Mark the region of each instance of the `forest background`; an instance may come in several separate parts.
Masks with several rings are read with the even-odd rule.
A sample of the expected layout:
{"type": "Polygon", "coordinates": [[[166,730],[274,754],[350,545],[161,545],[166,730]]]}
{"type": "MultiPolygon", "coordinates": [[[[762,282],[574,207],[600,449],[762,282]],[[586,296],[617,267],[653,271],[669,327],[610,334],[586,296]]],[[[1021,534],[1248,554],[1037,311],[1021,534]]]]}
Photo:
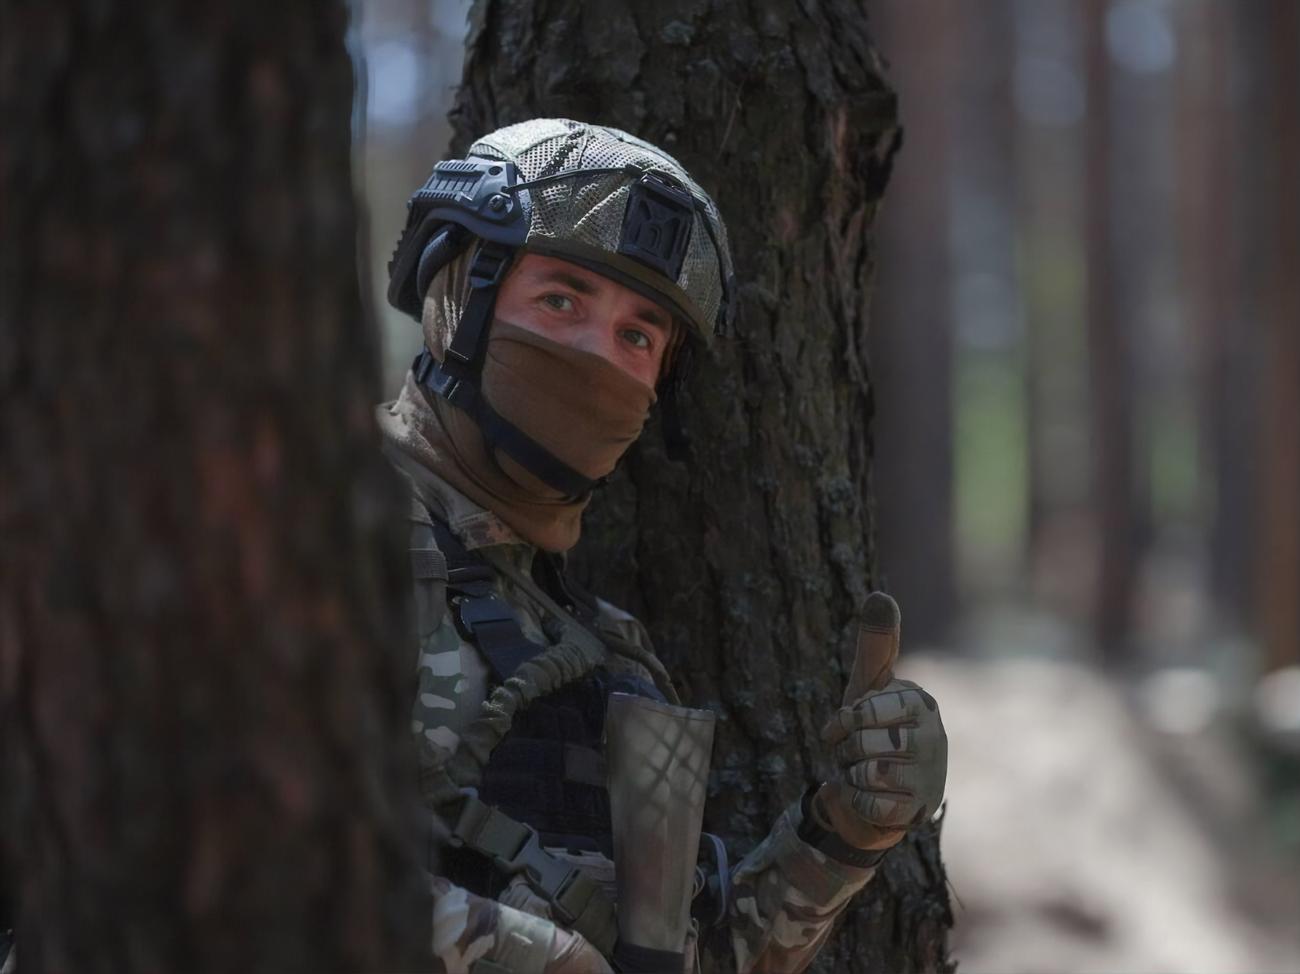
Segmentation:
{"type": "MultiPolygon", "coordinates": [[[[1126,970],[1283,971],[1300,966],[1300,652],[1300,112],[1300,6],[1287,0],[888,0],[867,5],[867,21],[897,90],[904,137],[878,222],[878,266],[871,330],[878,563],[884,585],[903,605],[908,673],[939,692],[954,747],[943,851],[957,905],[952,951],[964,971],[1126,970]]],[[[403,219],[405,198],[447,146],[469,3],[372,0],[362,5],[358,41],[368,84],[357,105],[358,173],[368,206],[375,307],[381,309],[388,388],[393,389],[417,348],[416,329],[381,300],[386,261],[403,219]]]]}
{"type": "Polygon", "coordinates": [[[374,443],[373,404],[394,391],[420,339],[384,302],[385,265],[411,193],[448,149],[494,124],[545,112],[620,121],[677,151],[718,199],[736,244],[742,310],[738,339],[716,344],[686,392],[695,463],[667,464],[658,437],[645,436],[592,508],[575,562],[588,581],[644,618],[687,698],[720,714],[708,817],[739,853],[812,778],[829,773],[815,730],[842,690],[855,614],[872,585],[896,594],[905,614],[903,670],[940,698],[953,747],[944,819],[915,831],[852,907],[816,969],[1244,971],[1300,969],[1300,205],[1300,5],[1290,0],[838,0],[781,4],[541,0],[232,1],[216,6],[99,0],[7,0],[0,7],[0,934],[12,916],[30,970],[417,969],[425,960],[429,921],[409,748],[410,606],[401,496],[374,443]]]}

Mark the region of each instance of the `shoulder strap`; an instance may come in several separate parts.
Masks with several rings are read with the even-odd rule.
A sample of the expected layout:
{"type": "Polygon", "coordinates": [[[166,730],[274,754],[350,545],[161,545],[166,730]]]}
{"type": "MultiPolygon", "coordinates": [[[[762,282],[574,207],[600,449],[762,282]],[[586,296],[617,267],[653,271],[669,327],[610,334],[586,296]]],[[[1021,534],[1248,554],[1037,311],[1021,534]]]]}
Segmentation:
{"type": "Polygon", "coordinates": [[[543,652],[545,647],[528,639],[523,632],[514,608],[496,594],[492,581],[495,573],[482,557],[464,547],[443,521],[433,516],[431,520],[435,542],[445,559],[448,598],[462,633],[477,647],[489,664],[498,682],[503,682],[513,676],[520,666],[543,652]]]}
{"type": "Polygon", "coordinates": [[[411,525],[409,548],[410,567],[414,590],[417,625],[421,644],[435,633],[442,623],[446,608],[446,592],[447,570],[446,559],[435,543],[430,515],[419,499],[413,495],[410,517],[411,525]]]}

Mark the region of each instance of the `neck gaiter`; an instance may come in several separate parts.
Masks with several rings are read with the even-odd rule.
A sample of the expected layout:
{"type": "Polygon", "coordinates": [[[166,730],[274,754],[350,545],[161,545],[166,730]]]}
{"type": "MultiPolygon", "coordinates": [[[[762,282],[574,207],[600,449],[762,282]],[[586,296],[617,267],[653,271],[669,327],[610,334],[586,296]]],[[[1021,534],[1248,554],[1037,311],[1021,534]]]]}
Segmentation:
{"type": "MultiPolygon", "coordinates": [[[[591,479],[606,476],[641,432],[656,393],[598,355],[569,347],[498,319],[492,325],[481,380],[482,392],[496,411],[568,465],[591,479]]],[[[408,413],[412,432],[423,442],[410,444],[424,464],[472,500],[495,513],[525,539],[547,551],[563,551],[573,546],[579,538],[581,514],[590,497],[564,497],[508,456],[489,447],[477,425],[466,413],[419,388],[409,374],[398,406],[408,413]]]]}

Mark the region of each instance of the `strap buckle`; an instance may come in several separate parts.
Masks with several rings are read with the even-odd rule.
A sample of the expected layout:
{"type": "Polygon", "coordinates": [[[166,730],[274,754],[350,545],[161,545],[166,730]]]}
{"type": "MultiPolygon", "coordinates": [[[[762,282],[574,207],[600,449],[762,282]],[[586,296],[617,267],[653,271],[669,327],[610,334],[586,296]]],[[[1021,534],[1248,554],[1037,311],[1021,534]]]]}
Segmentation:
{"type": "Polygon", "coordinates": [[[455,358],[448,357],[446,362],[440,364],[426,347],[422,349],[413,362],[411,368],[415,381],[430,392],[454,404],[458,402],[458,395],[462,387],[462,376],[452,374],[462,366],[455,358]]]}
{"type": "Polygon", "coordinates": [[[551,855],[542,848],[538,833],[528,826],[528,834],[523,844],[510,860],[502,864],[502,868],[511,873],[524,872],[530,886],[550,903],[558,921],[568,927],[574,924],[590,896],[590,890],[582,890],[583,881],[592,882],[575,866],[551,855]]]}
{"type": "Polygon", "coordinates": [[[488,856],[497,868],[510,875],[523,873],[528,884],[551,905],[558,921],[567,926],[573,925],[583,911],[597,885],[574,865],[553,856],[541,846],[539,835],[534,828],[511,818],[492,806],[469,796],[464,803],[452,834],[464,844],[488,856]]]}
{"type": "Polygon", "coordinates": [[[492,287],[500,283],[514,253],[513,249],[486,240],[475,256],[469,271],[469,283],[472,288],[481,288],[492,287]]]}

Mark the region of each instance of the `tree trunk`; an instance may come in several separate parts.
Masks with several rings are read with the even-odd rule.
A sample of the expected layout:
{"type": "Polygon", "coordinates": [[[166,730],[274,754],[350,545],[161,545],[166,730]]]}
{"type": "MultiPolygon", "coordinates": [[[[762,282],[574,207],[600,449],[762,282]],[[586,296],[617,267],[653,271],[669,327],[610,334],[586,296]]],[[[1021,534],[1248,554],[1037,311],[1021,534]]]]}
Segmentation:
{"type": "Polygon", "coordinates": [[[901,92],[907,143],[879,224],[881,278],[874,306],[876,322],[870,337],[875,401],[880,410],[873,423],[879,465],[873,473],[877,502],[887,516],[879,522],[877,542],[884,582],[909,615],[909,634],[913,641],[938,642],[944,638],[956,614],[953,505],[953,367],[949,212],[949,153],[953,124],[949,112],[957,22],[949,4],[929,3],[882,7],[878,36],[891,61],[893,81],[901,92]]]}
{"type": "Polygon", "coordinates": [[[1180,66],[1185,78],[1179,90],[1180,257],[1184,268],[1180,288],[1188,297],[1196,353],[1194,376],[1199,394],[1199,412],[1202,508],[1207,516],[1208,575],[1215,608],[1240,627],[1249,616],[1251,531],[1243,529],[1243,520],[1250,509],[1251,465],[1241,461],[1255,446],[1248,433],[1253,425],[1250,365],[1255,352],[1250,322],[1257,310],[1249,306],[1242,256],[1247,239],[1243,186],[1249,184],[1243,166],[1257,167],[1257,158],[1236,148],[1251,143],[1237,129],[1260,121],[1235,117],[1227,78],[1239,77],[1245,67],[1240,56],[1241,30],[1236,10],[1220,3],[1179,7],[1180,66]]]}
{"type": "Polygon", "coordinates": [[[1087,0],[1084,6],[1086,70],[1087,74],[1086,167],[1087,329],[1091,396],[1093,477],[1098,552],[1093,617],[1100,661],[1108,666],[1124,663],[1131,627],[1137,571],[1138,516],[1134,502],[1134,406],[1132,336],[1126,326],[1130,308],[1123,298],[1115,223],[1118,215],[1109,66],[1105,37],[1105,22],[1108,0],[1087,0]]]}
{"type": "Polygon", "coordinates": [[[1265,310],[1265,373],[1261,415],[1260,498],[1257,583],[1259,634],[1264,650],[1263,668],[1270,670],[1300,663],[1300,433],[1296,422],[1300,412],[1300,287],[1295,272],[1300,263],[1300,215],[1296,203],[1300,165],[1300,67],[1296,66],[1300,35],[1300,11],[1291,0],[1270,0],[1265,9],[1269,43],[1267,57],[1270,73],[1265,104],[1273,119],[1264,160],[1264,183],[1271,188],[1269,216],[1264,229],[1270,242],[1265,310]]]}
{"type": "Polygon", "coordinates": [[[4,129],[0,194],[5,206],[0,298],[0,654],[2,842],[19,903],[18,947],[23,971],[256,971],[412,968],[428,945],[427,906],[419,895],[406,715],[409,711],[400,543],[386,534],[401,503],[378,455],[369,417],[378,393],[376,340],[360,316],[349,156],[352,79],[343,2],[185,4],[50,2],[7,6],[0,41],[4,129]]]}
{"type": "MultiPolygon", "coordinates": [[[[694,457],[690,466],[671,465],[651,429],[589,514],[579,562],[594,590],[642,617],[690,703],[719,712],[707,828],[726,837],[735,854],[749,849],[805,786],[832,771],[817,730],[840,698],[850,659],[853,625],[874,580],[870,491],[872,404],[865,349],[874,254],[869,231],[888,176],[896,135],[895,106],[856,3],[835,1],[814,7],[768,7],[761,15],[738,3],[583,4],[573,0],[481,0],[473,7],[464,81],[455,115],[459,149],[487,130],[536,116],[563,116],[621,126],[671,151],[716,197],[730,230],[741,295],[736,337],[715,342],[684,398],[694,457]]],[[[945,935],[951,919],[934,829],[896,850],[818,961],[818,970],[949,970],[945,935]]],[[[708,969],[727,969],[725,957],[708,956],[708,969]]]]}

